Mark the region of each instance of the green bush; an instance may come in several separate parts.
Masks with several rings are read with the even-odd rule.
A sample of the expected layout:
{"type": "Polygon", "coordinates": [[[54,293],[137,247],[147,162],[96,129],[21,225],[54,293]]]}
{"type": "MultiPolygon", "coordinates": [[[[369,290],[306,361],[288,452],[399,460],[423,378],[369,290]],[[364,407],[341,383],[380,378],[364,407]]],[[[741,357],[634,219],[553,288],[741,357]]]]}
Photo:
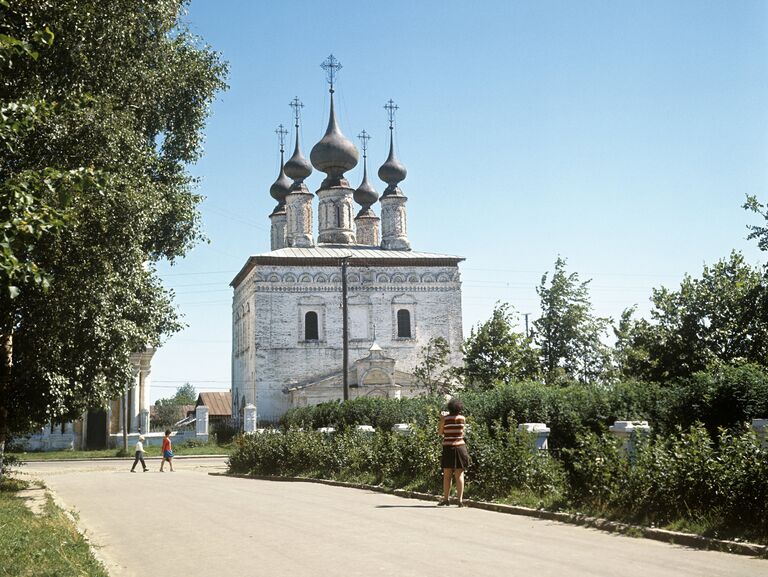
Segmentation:
{"type": "Polygon", "coordinates": [[[217,445],[225,445],[231,443],[235,436],[239,434],[239,428],[231,419],[226,421],[217,421],[212,426],[212,433],[215,437],[217,445]]]}
{"type": "Polygon", "coordinates": [[[768,537],[768,451],[763,450],[752,431],[729,432],[721,429],[717,444],[709,435],[705,427],[700,423],[683,432],[680,428],[675,434],[665,437],[637,438],[635,452],[628,456],[614,437],[589,433],[579,437],[576,447],[564,451],[564,462],[568,477],[568,496],[572,506],[585,508],[591,512],[629,520],[662,525],[683,520],[695,525],[709,527],[710,532],[722,535],[750,534],[762,538],[768,537]]]}
{"type": "Polygon", "coordinates": [[[719,428],[738,429],[743,423],[755,418],[768,418],[768,372],[764,366],[746,363],[734,365],[723,364],[712,367],[709,371],[699,372],[669,388],[668,393],[668,412],[660,425],[665,426],[671,433],[677,425],[687,428],[698,422],[703,423],[712,437],[717,437],[719,428]]]}
{"type": "Polygon", "coordinates": [[[545,451],[534,451],[534,436],[526,432],[519,432],[514,428],[503,428],[500,422],[496,422],[491,429],[486,424],[472,424],[467,432],[467,442],[473,465],[467,471],[468,495],[483,499],[496,500],[520,491],[551,500],[560,496],[564,490],[564,475],[561,465],[545,451]]]}

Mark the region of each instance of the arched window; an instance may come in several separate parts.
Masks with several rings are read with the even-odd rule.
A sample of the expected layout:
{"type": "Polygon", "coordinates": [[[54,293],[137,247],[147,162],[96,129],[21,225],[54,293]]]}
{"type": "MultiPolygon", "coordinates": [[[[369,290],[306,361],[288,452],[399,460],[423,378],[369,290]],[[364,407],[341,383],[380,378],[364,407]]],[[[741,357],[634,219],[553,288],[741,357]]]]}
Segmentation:
{"type": "Polygon", "coordinates": [[[318,316],[316,311],[310,311],[305,314],[304,330],[305,329],[305,341],[314,340],[319,340],[318,321],[318,316]]]}
{"type": "Polygon", "coordinates": [[[411,328],[410,311],[406,309],[399,309],[397,312],[397,334],[398,338],[411,338],[411,328]]]}

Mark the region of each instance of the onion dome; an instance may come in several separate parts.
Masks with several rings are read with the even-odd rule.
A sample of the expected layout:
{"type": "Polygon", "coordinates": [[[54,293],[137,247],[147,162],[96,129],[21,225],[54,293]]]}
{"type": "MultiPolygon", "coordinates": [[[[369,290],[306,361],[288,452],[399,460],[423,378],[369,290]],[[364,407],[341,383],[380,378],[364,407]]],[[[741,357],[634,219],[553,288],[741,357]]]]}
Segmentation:
{"type": "Polygon", "coordinates": [[[332,54],[320,65],[325,71],[329,85],[330,101],[330,116],[325,136],[311,149],[310,158],[313,166],[328,175],[320,187],[327,188],[334,186],[348,186],[348,182],[343,178],[344,172],[350,170],[356,166],[359,158],[359,154],[354,144],[343,135],[336,120],[333,95],[336,75],[342,67],[341,63],[332,54]]]}
{"type": "Polygon", "coordinates": [[[390,145],[389,154],[387,159],[383,165],[378,169],[378,177],[388,185],[383,194],[383,196],[402,194],[397,186],[399,182],[405,179],[407,175],[407,171],[405,167],[396,157],[394,150],[394,140],[393,136],[394,122],[394,111],[398,108],[390,98],[385,108],[389,112],[390,145]]]}
{"type": "Polygon", "coordinates": [[[280,168],[279,175],[277,179],[270,188],[270,194],[279,204],[272,213],[280,212],[284,207],[286,198],[290,191],[292,183],[285,173],[284,166],[284,138],[287,132],[281,124],[275,132],[278,134],[280,146],[280,168]]]}
{"type": "Polygon", "coordinates": [[[300,188],[303,182],[312,172],[312,167],[308,160],[302,154],[300,148],[299,128],[300,110],[303,105],[296,96],[290,104],[294,109],[296,135],[295,142],[295,147],[292,157],[284,164],[284,171],[287,176],[294,181],[292,189],[300,188]]]}
{"type": "Polygon", "coordinates": [[[341,184],[344,173],[357,165],[359,154],[353,143],[344,136],[338,125],[335,114],[333,96],[333,90],[331,90],[330,109],[330,116],[328,125],[325,135],[311,150],[310,158],[313,166],[328,175],[325,184],[332,186],[341,184]]]}
{"type": "Polygon", "coordinates": [[[270,195],[281,204],[285,204],[285,199],[289,192],[292,184],[291,179],[288,178],[285,172],[283,163],[281,159],[280,173],[277,180],[272,185],[270,188],[270,195]]]}
{"type": "Polygon", "coordinates": [[[364,168],[363,179],[359,187],[355,190],[353,195],[354,201],[362,206],[361,214],[367,212],[371,205],[375,203],[378,199],[379,195],[373,186],[368,180],[367,171],[367,141],[371,138],[364,129],[358,137],[361,140],[363,152],[364,168]]]}

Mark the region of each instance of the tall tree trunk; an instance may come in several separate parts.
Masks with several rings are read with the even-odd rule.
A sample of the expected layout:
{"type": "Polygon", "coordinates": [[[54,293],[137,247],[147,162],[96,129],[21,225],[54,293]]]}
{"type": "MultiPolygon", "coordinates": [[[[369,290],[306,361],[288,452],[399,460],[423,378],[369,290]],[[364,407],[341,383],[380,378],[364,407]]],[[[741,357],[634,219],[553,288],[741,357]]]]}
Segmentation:
{"type": "MultiPolygon", "coordinates": [[[[11,387],[11,378],[13,362],[13,331],[11,327],[7,327],[0,335],[0,345],[2,357],[2,361],[0,364],[0,402],[7,397],[11,387]]],[[[5,459],[4,455],[5,443],[9,430],[8,410],[6,406],[0,405],[0,482],[3,482],[5,471],[5,459]]]]}

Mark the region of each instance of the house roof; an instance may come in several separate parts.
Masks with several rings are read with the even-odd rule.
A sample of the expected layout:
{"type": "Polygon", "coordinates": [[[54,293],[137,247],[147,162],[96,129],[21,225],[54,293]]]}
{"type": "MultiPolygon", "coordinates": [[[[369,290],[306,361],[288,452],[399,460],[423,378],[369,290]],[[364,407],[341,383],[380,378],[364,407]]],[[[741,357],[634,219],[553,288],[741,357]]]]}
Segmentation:
{"type": "Polygon", "coordinates": [[[209,411],[209,417],[220,416],[231,416],[232,398],[231,392],[201,392],[199,394],[196,406],[204,405],[208,407],[209,411]]]}
{"type": "Polygon", "coordinates": [[[341,258],[348,258],[349,266],[456,266],[465,258],[459,256],[410,251],[385,250],[375,246],[355,245],[322,245],[314,247],[304,248],[289,247],[251,256],[230,284],[234,287],[238,286],[256,265],[291,266],[340,266],[341,258]]]}

